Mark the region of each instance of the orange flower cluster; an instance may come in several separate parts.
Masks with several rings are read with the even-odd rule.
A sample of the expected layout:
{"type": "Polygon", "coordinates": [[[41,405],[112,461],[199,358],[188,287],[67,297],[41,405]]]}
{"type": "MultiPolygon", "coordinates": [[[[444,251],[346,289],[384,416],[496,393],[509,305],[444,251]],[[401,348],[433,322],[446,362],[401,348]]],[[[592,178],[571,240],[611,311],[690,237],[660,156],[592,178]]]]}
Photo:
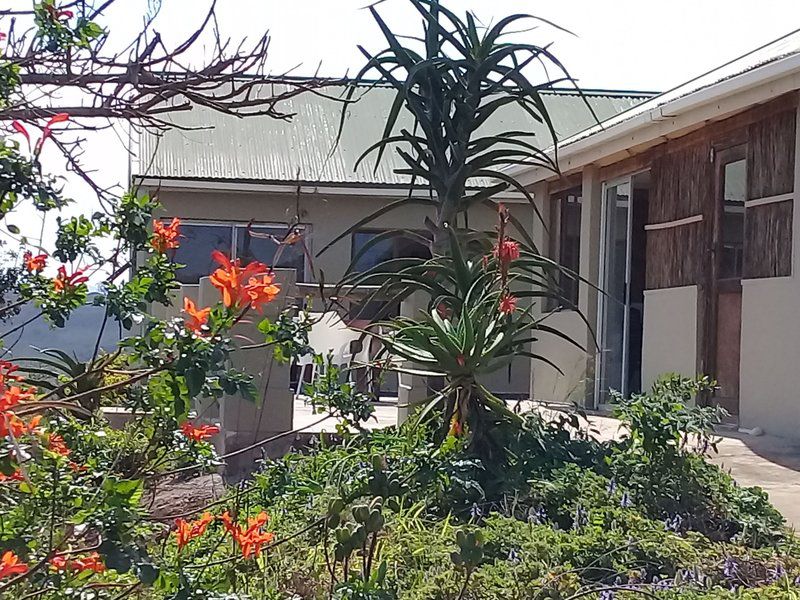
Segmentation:
{"type": "Polygon", "coordinates": [[[72,291],[80,285],[88,281],[88,277],[83,276],[84,270],[78,270],[70,275],[67,274],[65,266],[61,265],[58,269],[56,278],[53,281],[53,288],[56,292],[65,293],[72,291]]]}
{"type": "Polygon", "coordinates": [[[41,254],[34,256],[30,251],[26,251],[23,255],[23,261],[26,270],[31,273],[37,273],[42,271],[46,265],[46,263],[48,256],[45,254],[41,254]]]}
{"type": "Polygon", "coordinates": [[[220,428],[214,425],[205,425],[195,426],[191,421],[186,421],[181,426],[181,433],[189,439],[195,441],[201,441],[212,438],[220,432],[220,428]]]}
{"type": "MultiPolygon", "coordinates": [[[[28,402],[35,399],[35,388],[23,388],[17,385],[9,385],[13,383],[19,383],[24,379],[15,373],[19,368],[8,361],[0,361],[0,437],[4,438],[10,435],[17,439],[27,433],[38,433],[38,427],[41,420],[41,416],[36,416],[26,423],[10,410],[22,402],[28,402]]],[[[13,475],[4,477],[1,481],[16,480],[13,475]]]]}
{"type": "Polygon", "coordinates": [[[209,525],[213,520],[213,516],[206,511],[200,518],[194,521],[186,521],[180,518],[175,520],[178,551],[182,550],[191,540],[203,535],[209,525]]]}
{"type": "MultiPolygon", "coordinates": [[[[58,113],[49,119],[42,131],[42,135],[35,145],[34,151],[37,156],[40,154],[46,140],[52,136],[53,131],[52,126],[69,120],[70,116],[68,113],[58,113]]],[[[11,127],[26,138],[29,148],[31,143],[31,137],[25,126],[16,120],[11,123],[11,127]]],[[[72,11],[60,11],[59,14],[66,13],[72,16],[72,11]]]]}
{"type": "Polygon", "coordinates": [[[180,229],[181,222],[179,218],[174,217],[169,225],[165,225],[162,221],[155,219],[153,223],[153,236],[150,242],[151,246],[156,252],[163,253],[170,249],[176,249],[179,247],[180,229]]]}
{"type": "Polygon", "coordinates": [[[280,290],[279,286],[275,285],[273,276],[269,272],[269,268],[261,262],[254,261],[243,267],[239,259],[233,262],[219,250],[213,250],[212,257],[220,266],[210,277],[211,284],[221,291],[224,305],[229,308],[243,308],[247,306],[261,313],[264,304],[271,302],[278,294],[280,290]]]}
{"type": "Polygon", "coordinates": [[[241,550],[244,559],[246,559],[252,556],[259,557],[261,554],[263,545],[268,544],[274,539],[274,534],[270,532],[266,532],[262,531],[263,526],[268,522],[269,518],[267,514],[263,511],[255,517],[248,518],[246,528],[240,525],[234,521],[226,510],[220,517],[226,530],[232,537],[241,550]]]}
{"type": "Polygon", "coordinates": [[[10,551],[6,551],[0,558],[0,579],[23,574],[28,571],[28,566],[24,563],[22,563],[14,552],[10,551]]]}
{"type": "Polygon", "coordinates": [[[69,571],[78,573],[86,571],[91,571],[95,573],[100,573],[105,571],[106,567],[101,558],[97,552],[93,552],[81,558],[68,559],[68,555],[63,554],[53,557],[49,562],[54,571],[63,572],[69,571]]]}
{"type": "Polygon", "coordinates": [[[520,255],[520,251],[519,244],[512,240],[506,238],[499,242],[493,251],[496,258],[503,264],[507,264],[514,260],[519,259],[520,255]]]}
{"type": "Polygon", "coordinates": [[[186,328],[200,335],[203,326],[207,324],[211,309],[208,307],[202,309],[198,309],[193,301],[189,297],[184,297],[184,312],[189,316],[185,321],[186,328]]]}
{"type": "Polygon", "coordinates": [[[35,434],[39,433],[38,427],[41,420],[41,415],[34,416],[27,424],[12,412],[0,413],[0,437],[7,437],[10,433],[14,438],[18,438],[28,433],[35,434]]]}
{"type": "Polygon", "coordinates": [[[58,434],[52,433],[48,435],[47,444],[47,449],[61,456],[68,456],[71,452],[67,446],[62,436],[58,434]]]}
{"type": "Polygon", "coordinates": [[[24,477],[21,470],[19,468],[9,475],[6,475],[0,472],[0,483],[7,482],[19,482],[24,481],[24,477]]]}
{"type": "Polygon", "coordinates": [[[499,309],[501,313],[506,314],[512,314],[516,309],[517,302],[517,298],[510,294],[506,293],[501,297],[499,305],[499,309]]]}

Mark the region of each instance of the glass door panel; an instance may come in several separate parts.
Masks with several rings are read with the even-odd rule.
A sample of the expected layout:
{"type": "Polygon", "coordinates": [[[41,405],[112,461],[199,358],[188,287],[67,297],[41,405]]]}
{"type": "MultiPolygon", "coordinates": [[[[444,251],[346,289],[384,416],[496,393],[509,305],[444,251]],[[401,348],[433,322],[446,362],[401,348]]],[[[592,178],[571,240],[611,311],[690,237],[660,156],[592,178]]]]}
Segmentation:
{"type": "Polygon", "coordinates": [[[620,183],[605,186],[602,224],[601,287],[599,319],[600,351],[596,395],[598,404],[610,403],[609,390],[613,389],[627,394],[627,379],[626,374],[628,346],[628,323],[630,254],[631,182],[627,180],[620,183]]]}

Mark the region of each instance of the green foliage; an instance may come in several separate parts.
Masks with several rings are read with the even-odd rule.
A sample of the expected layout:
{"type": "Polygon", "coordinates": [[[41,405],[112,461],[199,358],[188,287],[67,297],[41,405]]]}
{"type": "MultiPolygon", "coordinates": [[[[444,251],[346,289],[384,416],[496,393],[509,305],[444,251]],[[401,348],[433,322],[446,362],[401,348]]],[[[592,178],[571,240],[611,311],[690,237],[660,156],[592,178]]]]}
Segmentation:
{"type": "Polygon", "coordinates": [[[316,412],[321,413],[326,412],[342,420],[337,425],[337,429],[342,432],[352,429],[365,433],[364,423],[373,417],[375,410],[373,403],[374,399],[368,395],[359,391],[354,383],[347,381],[342,381],[343,375],[338,366],[333,363],[331,353],[325,357],[316,354],[313,358],[320,376],[316,377],[312,384],[306,386],[305,392],[316,412]]]}
{"type": "Polygon", "coordinates": [[[724,409],[714,406],[689,405],[704,394],[713,390],[715,384],[707,378],[687,379],[675,374],[668,374],[660,377],[649,392],[626,398],[617,393],[613,393],[615,405],[614,415],[627,425],[625,444],[628,451],[639,452],[645,461],[659,460],[662,455],[673,455],[684,447],[693,440],[703,452],[716,448],[710,434],[724,415],[724,409]]]}
{"type": "Polygon", "coordinates": [[[30,200],[37,210],[44,211],[64,206],[69,202],[61,196],[61,190],[57,187],[55,178],[43,176],[38,162],[23,157],[19,150],[19,145],[5,138],[0,145],[0,218],[4,217],[16,207],[21,200],[30,200]]]}
{"type": "Polygon", "coordinates": [[[669,521],[676,528],[686,527],[700,531],[715,539],[744,539],[753,546],[773,542],[783,523],[782,517],[767,501],[764,492],[757,488],[743,489],[735,485],[732,479],[704,460],[702,455],[716,448],[712,427],[720,421],[720,408],[692,406],[688,403],[713,386],[707,378],[691,380],[668,374],[656,382],[649,393],[619,400],[617,414],[627,431],[620,442],[614,445],[608,459],[615,481],[624,481],[633,501],[641,505],[650,517],[669,521]]]}
{"type": "MultiPolygon", "coordinates": [[[[396,173],[425,181],[433,191],[432,198],[412,201],[431,205],[435,209],[434,240],[438,244],[447,240],[442,234],[445,224],[455,225],[457,216],[509,188],[517,190],[532,202],[529,192],[502,168],[511,165],[525,164],[557,170],[557,165],[533,140],[530,132],[506,131],[497,135],[482,135],[479,129],[509,105],[517,106],[535,120],[546,124],[555,142],[556,134],[541,94],[559,83],[572,80],[547,46],[512,42],[508,37],[516,28],[538,20],[528,15],[518,14],[507,17],[490,26],[483,26],[475,15],[468,12],[463,19],[436,0],[409,0],[410,5],[422,16],[423,31],[419,37],[399,36],[383,19],[374,5],[369,9],[387,43],[387,48],[373,55],[360,47],[368,61],[355,78],[347,99],[353,99],[359,84],[375,74],[397,93],[387,117],[382,138],[366,150],[361,160],[376,151],[376,169],[386,149],[394,147],[406,165],[396,173]],[[526,77],[531,64],[546,64],[563,74],[563,78],[534,84],[526,77]],[[467,184],[476,178],[488,178],[497,183],[485,189],[468,195],[467,184]],[[396,131],[402,107],[413,116],[413,125],[396,131]]],[[[410,197],[395,202],[359,222],[355,227],[361,227],[381,214],[412,202],[410,197]]]]}

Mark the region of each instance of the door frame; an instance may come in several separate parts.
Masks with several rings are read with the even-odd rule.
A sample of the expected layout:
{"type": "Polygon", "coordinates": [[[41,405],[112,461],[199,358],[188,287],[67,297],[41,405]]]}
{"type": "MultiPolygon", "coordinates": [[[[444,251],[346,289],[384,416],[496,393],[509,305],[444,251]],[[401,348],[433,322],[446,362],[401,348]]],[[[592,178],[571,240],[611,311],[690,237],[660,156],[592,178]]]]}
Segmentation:
{"type": "MultiPolygon", "coordinates": [[[[720,252],[721,230],[724,212],[724,166],[739,160],[747,160],[747,140],[737,136],[713,145],[713,166],[712,201],[710,209],[709,251],[711,258],[708,262],[708,275],[706,281],[704,343],[702,372],[716,378],[717,366],[718,313],[719,295],[721,291],[731,291],[735,288],[741,291],[741,281],[744,277],[744,272],[739,279],[720,280],[722,252],[720,252]]],[[[709,392],[702,399],[704,404],[711,404],[715,393],[709,392]]],[[[745,196],[747,196],[747,179],[745,185],[745,196]]],[[[744,216],[746,228],[746,211],[744,216]]]]}

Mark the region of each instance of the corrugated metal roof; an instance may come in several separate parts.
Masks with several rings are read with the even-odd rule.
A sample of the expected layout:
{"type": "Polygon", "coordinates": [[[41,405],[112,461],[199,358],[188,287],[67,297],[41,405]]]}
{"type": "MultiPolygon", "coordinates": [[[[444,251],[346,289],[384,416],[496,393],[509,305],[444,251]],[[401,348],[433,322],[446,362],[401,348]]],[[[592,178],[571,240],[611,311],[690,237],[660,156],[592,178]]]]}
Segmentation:
{"type": "Polygon", "coordinates": [[[775,40],[688,81],[672,89],[655,96],[628,109],[606,120],[602,120],[602,124],[593,124],[588,128],[562,140],[559,144],[559,150],[601,131],[606,131],[619,124],[680,99],[763,66],[800,53],[800,28],[775,40]]]}
{"type": "MultiPolygon", "coordinates": [[[[238,118],[200,107],[189,111],[171,113],[168,117],[177,127],[159,136],[145,132],[140,138],[140,157],[133,171],[136,175],[149,177],[265,181],[293,181],[346,184],[405,184],[407,179],[392,172],[405,165],[394,152],[387,152],[374,172],[374,159],[365,161],[354,171],[356,160],[369,146],[380,139],[395,92],[388,87],[374,87],[348,108],[346,121],[339,144],[333,148],[340,122],[342,104],[333,99],[310,93],[301,94],[282,105],[282,110],[296,114],[289,122],[265,117],[238,118]]],[[[559,138],[564,139],[596,123],[584,100],[573,91],[547,93],[544,98],[559,138]]],[[[547,128],[515,105],[504,108],[484,126],[485,131],[526,130],[534,133],[543,149],[553,144],[547,128]]],[[[640,103],[653,94],[632,92],[590,91],[584,94],[600,120],[605,120],[640,103]]],[[[325,90],[326,96],[339,97],[344,88],[333,86],[325,90]]],[[[410,113],[401,118],[397,129],[411,125],[410,113]]]]}

